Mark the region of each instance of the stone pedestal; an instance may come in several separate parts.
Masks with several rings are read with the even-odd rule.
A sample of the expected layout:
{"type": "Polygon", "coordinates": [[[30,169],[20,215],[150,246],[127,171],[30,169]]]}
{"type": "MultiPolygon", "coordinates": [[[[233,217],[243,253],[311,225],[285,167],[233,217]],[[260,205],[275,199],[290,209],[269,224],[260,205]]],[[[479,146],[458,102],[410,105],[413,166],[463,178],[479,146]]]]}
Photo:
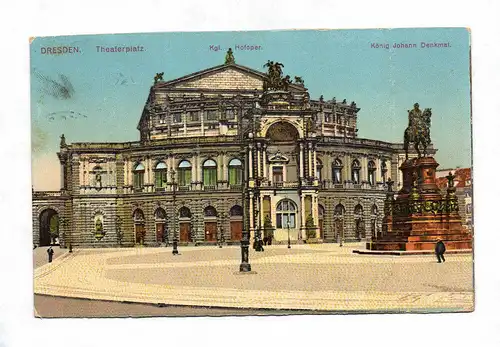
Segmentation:
{"type": "Polygon", "coordinates": [[[461,220],[458,210],[458,200],[455,194],[455,188],[451,187],[443,197],[436,184],[435,174],[438,163],[431,157],[406,160],[400,167],[403,173],[403,186],[394,200],[393,193],[388,193],[385,205],[383,231],[382,235],[378,235],[372,242],[367,244],[367,249],[376,250],[395,251],[433,250],[437,239],[442,239],[448,250],[457,249],[465,250],[472,249],[472,236],[468,230],[462,226],[461,220]]]}

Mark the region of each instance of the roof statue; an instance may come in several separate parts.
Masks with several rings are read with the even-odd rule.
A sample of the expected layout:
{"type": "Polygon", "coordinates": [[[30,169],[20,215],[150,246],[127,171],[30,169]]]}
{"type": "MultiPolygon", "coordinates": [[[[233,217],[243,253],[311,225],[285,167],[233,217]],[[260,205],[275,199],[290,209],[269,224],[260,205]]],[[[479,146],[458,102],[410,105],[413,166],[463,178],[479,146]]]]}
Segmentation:
{"type": "Polygon", "coordinates": [[[299,76],[295,76],[295,83],[300,85],[303,86],[304,86],[304,82],[303,78],[299,76]]]}
{"type": "Polygon", "coordinates": [[[226,54],[225,59],[225,65],[231,64],[235,64],[235,59],[231,48],[229,48],[226,54]]]}
{"type": "Polygon", "coordinates": [[[61,147],[65,147],[67,146],[66,143],[65,136],[63,133],[60,137],[60,147],[63,148],[61,147]]]}
{"type": "Polygon", "coordinates": [[[432,113],[430,108],[426,108],[423,112],[419,109],[419,104],[415,102],[413,110],[408,110],[408,126],[405,131],[404,136],[404,147],[407,160],[408,158],[409,143],[413,143],[419,158],[427,155],[427,148],[431,142],[430,135],[431,117],[432,113]],[[423,153],[419,150],[421,145],[423,148],[423,153]]]}
{"type": "Polygon", "coordinates": [[[268,62],[263,66],[268,68],[266,79],[264,81],[263,88],[266,92],[266,90],[284,90],[284,91],[288,90],[288,86],[292,83],[291,79],[289,75],[283,78],[282,68],[285,66],[281,63],[268,60],[268,62]]]}
{"type": "Polygon", "coordinates": [[[156,73],[155,77],[154,78],[154,84],[159,83],[157,82],[163,81],[163,78],[164,72],[160,72],[162,73],[156,73]]]}

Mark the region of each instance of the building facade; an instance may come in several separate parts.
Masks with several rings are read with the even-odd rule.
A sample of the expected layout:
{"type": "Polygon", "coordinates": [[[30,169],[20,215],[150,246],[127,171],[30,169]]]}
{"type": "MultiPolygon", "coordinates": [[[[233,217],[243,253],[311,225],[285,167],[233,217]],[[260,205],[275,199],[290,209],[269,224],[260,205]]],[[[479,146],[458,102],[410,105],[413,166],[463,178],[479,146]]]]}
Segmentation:
{"type": "Polygon", "coordinates": [[[330,242],[368,240],[381,229],[385,192],[385,182],[390,178],[398,185],[403,180],[398,169],[405,158],[402,144],[357,138],[357,117],[360,110],[354,102],[320,99],[312,101],[301,77],[292,82],[287,75],[284,79],[278,66],[278,81],[274,65],[265,73],[226,60],[227,63],[169,81],[163,81],[159,73],[156,77],[137,127],[141,138],[137,141],[118,143],[70,143],[62,136],[58,155],[61,165],[61,190],[52,192],[33,192],[33,238],[36,245],[48,245],[55,218],[58,222],[59,241],[64,247],[70,243],[76,247],[109,247],[143,245],[152,246],[178,239],[181,245],[210,244],[222,239],[228,243],[239,243],[243,230],[249,230],[251,236],[265,237],[277,242],[293,241],[330,242]]]}

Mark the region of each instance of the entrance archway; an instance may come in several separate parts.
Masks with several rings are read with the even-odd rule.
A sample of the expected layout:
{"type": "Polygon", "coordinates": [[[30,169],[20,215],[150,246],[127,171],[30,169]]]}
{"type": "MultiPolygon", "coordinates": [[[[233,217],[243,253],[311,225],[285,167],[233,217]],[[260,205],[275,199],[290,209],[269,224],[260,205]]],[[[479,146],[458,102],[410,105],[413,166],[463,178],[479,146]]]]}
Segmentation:
{"type": "Polygon", "coordinates": [[[205,241],[210,242],[216,242],[217,240],[217,213],[216,209],[212,206],[207,206],[204,211],[205,241]]]}
{"type": "Polygon", "coordinates": [[[192,215],[190,209],[184,206],[180,208],[179,213],[179,225],[178,223],[179,231],[179,241],[183,243],[185,243],[192,242],[191,231],[191,219],[192,215]]]}
{"type": "Polygon", "coordinates": [[[324,217],[325,211],[323,206],[322,205],[318,205],[318,220],[320,236],[320,239],[324,239],[324,217]]]}
{"type": "Polygon", "coordinates": [[[231,237],[231,241],[240,241],[242,237],[243,221],[243,211],[241,206],[237,205],[234,205],[230,210],[230,223],[231,237]]]}
{"type": "Polygon", "coordinates": [[[163,242],[164,239],[166,239],[165,235],[166,231],[165,229],[166,221],[166,211],[162,208],[160,207],[156,209],[155,214],[156,234],[156,241],[159,243],[163,242]]]}
{"type": "Polygon", "coordinates": [[[141,209],[137,209],[134,213],[133,218],[134,222],[135,242],[137,244],[142,244],[144,243],[145,233],[146,233],[145,228],[145,219],[143,211],[141,209]]]}
{"type": "Polygon", "coordinates": [[[365,226],[363,216],[363,207],[359,204],[355,207],[354,211],[355,229],[355,235],[358,240],[360,240],[365,237],[365,226]]]}
{"type": "Polygon", "coordinates": [[[336,238],[339,242],[343,242],[345,236],[344,231],[344,221],[345,209],[343,205],[342,204],[338,204],[335,208],[334,213],[334,230],[336,238]]]}
{"type": "Polygon", "coordinates": [[[39,234],[39,246],[48,246],[52,243],[55,243],[57,237],[59,232],[59,217],[57,211],[49,207],[40,213],[39,222],[40,227],[39,234]]]}

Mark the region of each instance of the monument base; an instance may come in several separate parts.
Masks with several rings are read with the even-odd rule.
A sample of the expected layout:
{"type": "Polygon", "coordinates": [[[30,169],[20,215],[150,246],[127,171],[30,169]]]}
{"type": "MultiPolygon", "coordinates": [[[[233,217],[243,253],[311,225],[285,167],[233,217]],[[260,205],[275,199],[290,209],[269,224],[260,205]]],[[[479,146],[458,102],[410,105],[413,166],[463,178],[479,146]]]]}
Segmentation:
{"type": "Polygon", "coordinates": [[[454,188],[451,183],[446,194],[443,197],[435,183],[435,170],[438,165],[432,157],[424,157],[405,161],[401,167],[404,179],[403,186],[394,200],[394,193],[389,192],[386,200],[383,233],[378,235],[371,242],[366,244],[367,250],[376,251],[433,251],[438,240],[443,241],[447,250],[472,250],[472,236],[468,230],[462,226],[460,216],[458,212],[458,202],[454,188]]]}

